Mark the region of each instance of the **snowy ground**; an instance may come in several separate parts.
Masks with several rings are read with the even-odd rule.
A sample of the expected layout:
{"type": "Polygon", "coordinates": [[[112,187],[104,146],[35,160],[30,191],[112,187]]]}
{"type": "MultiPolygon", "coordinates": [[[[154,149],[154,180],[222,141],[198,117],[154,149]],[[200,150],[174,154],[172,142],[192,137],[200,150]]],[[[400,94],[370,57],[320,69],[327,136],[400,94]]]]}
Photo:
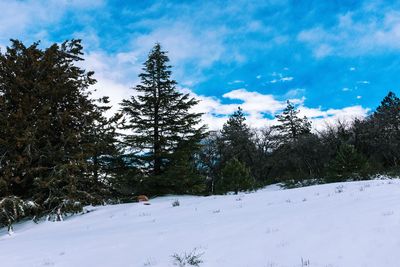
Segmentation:
{"type": "Polygon", "coordinates": [[[294,267],[298,266],[345,267],[371,266],[376,267],[400,267],[400,180],[376,180],[369,181],[323,185],[287,190],[280,190],[275,187],[270,187],[255,193],[223,196],[199,197],[164,197],[151,200],[151,205],[146,206],[141,203],[96,207],[88,214],[74,216],[63,222],[44,222],[37,225],[30,222],[17,224],[13,235],[8,236],[4,229],[0,230],[0,267],[59,266],[125,266],[152,266],[163,267],[174,266],[172,255],[188,253],[195,249],[197,253],[203,253],[201,267],[294,267]],[[172,207],[172,201],[179,199],[180,206],[172,207]]]}

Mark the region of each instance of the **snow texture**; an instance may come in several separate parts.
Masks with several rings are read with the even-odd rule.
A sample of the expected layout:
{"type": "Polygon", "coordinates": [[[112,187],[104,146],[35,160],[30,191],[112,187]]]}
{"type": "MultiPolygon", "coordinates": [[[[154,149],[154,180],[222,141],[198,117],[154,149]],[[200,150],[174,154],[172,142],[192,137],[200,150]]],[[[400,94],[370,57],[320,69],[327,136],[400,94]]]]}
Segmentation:
{"type": "Polygon", "coordinates": [[[400,262],[400,180],[379,180],[321,185],[281,191],[277,186],[268,187],[255,193],[234,195],[201,197],[185,196],[174,196],[162,197],[151,200],[151,206],[138,203],[96,207],[87,207],[91,212],[70,217],[61,222],[42,222],[38,224],[27,222],[16,224],[13,235],[8,235],[5,228],[0,230],[0,267],[55,266],[74,267],[85,266],[141,266],[174,267],[174,255],[189,255],[193,252],[201,255],[200,267],[298,267],[302,266],[321,267],[398,267],[400,262]],[[173,207],[172,204],[177,199],[181,205],[173,207]]]}

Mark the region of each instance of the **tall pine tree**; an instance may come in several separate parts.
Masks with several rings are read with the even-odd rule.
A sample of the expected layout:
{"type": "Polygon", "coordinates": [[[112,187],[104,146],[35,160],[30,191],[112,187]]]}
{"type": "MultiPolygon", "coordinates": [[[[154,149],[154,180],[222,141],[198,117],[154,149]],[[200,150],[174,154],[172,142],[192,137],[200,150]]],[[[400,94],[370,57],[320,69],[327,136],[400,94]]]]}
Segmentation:
{"type": "Polygon", "coordinates": [[[140,75],[141,83],[137,85],[133,88],[137,95],[132,97],[128,100],[123,100],[122,105],[122,112],[125,116],[127,120],[123,128],[131,132],[126,135],[124,140],[129,150],[137,152],[135,156],[141,161],[141,166],[146,175],[164,179],[159,182],[168,187],[168,178],[158,177],[165,173],[166,169],[172,164],[173,156],[182,145],[186,143],[198,143],[204,135],[204,127],[199,127],[200,120],[202,114],[191,112],[191,108],[197,104],[198,100],[191,98],[189,94],[184,94],[178,91],[176,87],[177,82],[171,78],[171,67],[168,63],[169,59],[166,52],[162,50],[160,44],[157,43],[150,52],[140,75]]]}

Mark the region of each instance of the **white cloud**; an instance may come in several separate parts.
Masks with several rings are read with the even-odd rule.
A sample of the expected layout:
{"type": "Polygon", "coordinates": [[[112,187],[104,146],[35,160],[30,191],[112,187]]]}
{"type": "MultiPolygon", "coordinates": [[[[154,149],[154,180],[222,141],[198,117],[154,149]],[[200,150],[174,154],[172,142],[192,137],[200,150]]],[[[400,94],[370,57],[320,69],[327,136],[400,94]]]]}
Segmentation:
{"type": "Polygon", "coordinates": [[[364,80],[362,81],[357,81],[358,84],[370,84],[370,81],[364,80]]]}
{"type": "Polygon", "coordinates": [[[4,44],[11,38],[21,38],[21,36],[25,36],[29,42],[36,41],[43,38],[45,42],[49,40],[44,38],[47,34],[46,29],[55,23],[59,21],[68,10],[72,10],[77,11],[85,9],[92,9],[104,5],[102,0],[89,1],[69,0],[55,0],[41,1],[29,0],[25,1],[11,0],[0,1],[0,8],[1,12],[0,21],[0,41],[4,44]]]}
{"type": "Polygon", "coordinates": [[[236,100],[240,100],[244,102],[240,105],[245,111],[251,114],[262,113],[275,114],[279,110],[283,109],[285,106],[285,102],[279,101],[275,99],[273,95],[266,95],[256,92],[251,92],[244,89],[239,89],[228,92],[222,96],[225,98],[236,100]]]}
{"type": "Polygon", "coordinates": [[[296,88],[289,90],[285,95],[284,94],[285,98],[290,99],[302,96],[302,94],[303,96],[306,90],[302,88],[296,88]]]}
{"type": "Polygon", "coordinates": [[[156,42],[160,42],[163,46],[165,50],[167,50],[172,61],[177,64],[187,60],[191,60],[195,59],[198,65],[204,67],[209,66],[219,59],[225,48],[222,44],[222,40],[219,39],[219,34],[220,32],[215,29],[212,31],[195,32],[191,26],[180,23],[176,23],[165,27],[156,28],[148,34],[146,34],[139,36],[133,40],[134,46],[135,44],[134,50],[142,54],[146,55],[156,42]]]}
{"type": "Polygon", "coordinates": [[[295,78],[289,76],[287,77],[282,77],[278,79],[274,79],[270,81],[270,83],[285,82],[291,81],[295,78]]]}
{"type": "MultiPolygon", "coordinates": [[[[338,16],[336,25],[327,28],[320,26],[315,27],[301,31],[297,37],[298,40],[307,44],[313,51],[315,57],[320,58],[332,55],[347,56],[358,56],[373,52],[373,53],[380,52],[384,53],[388,51],[400,51],[400,12],[392,10],[384,10],[382,17],[376,14],[372,15],[365,10],[361,10],[361,12],[366,12],[363,20],[357,19],[357,14],[349,12],[338,16]]],[[[351,71],[356,70],[351,68],[351,71]]]]}
{"type": "Polygon", "coordinates": [[[291,77],[282,77],[280,80],[284,82],[287,81],[291,81],[295,78],[291,77]]]}
{"type": "Polygon", "coordinates": [[[119,104],[124,99],[128,98],[135,93],[131,89],[139,80],[138,75],[141,69],[141,63],[137,62],[134,54],[130,53],[118,53],[114,55],[109,55],[100,51],[87,53],[85,56],[85,61],[79,63],[82,67],[88,71],[94,71],[95,73],[94,77],[97,81],[97,83],[91,87],[97,90],[92,94],[93,98],[98,98],[104,96],[109,96],[112,108],[109,112],[110,115],[119,110],[119,104]]]}
{"type": "MultiPolygon", "coordinates": [[[[153,29],[148,33],[137,36],[131,40],[132,50],[137,55],[141,55],[143,60],[143,56],[147,55],[156,42],[160,42],[164,50],[168,51],[168,55],[174,68],[174,75],[178,80],[184,84],[192,85],[197,83],[204,79],[202,72],[216,62],[221,60],[226,48],[223,43],[224,28],[215,28],[208,30],[197,30],[191,24],[187,23],[164,21],[160,21],[159,26],[153,29]],[[194,64],[197,66],[189,73],[187,72],[188,64],[194,64]]],[[[244,60],[240,54],[234,53],[229,53],[229,55],[224,56],[223,60],[241,61],[244,60]]]]}
{"type": "Polygon", "coordinates": [[[240,80],[235,80],[228,83],[229,84],[235,84],[244,83],[244,81],[240,80]]]}
{"type": "MultiPolygon", "coordinates": [[[[184,92],[189,93],[194,97],[201,101],[192,111],[205,113],[202,120],[209,126],[209,129],[216,130],[221,129],[223,124],[227,121],[228,117],[240,106],[246,114],[246,122],[252,127],[258,127],[270,126],[277,123],[276,119],[270,119],[280,113],[286,106],[286,101],[282,100],[278,100],[275,96],[252,91],[248,91],[245,89],[239,89],[231,91],[221,97],[233,100],[238,100],[242,103],[232,104],[223,104],[223,99],[195,94],[191,89],[180,89],[184,92]],[[265,115],[269,115],[267,118],[265,115]]],[[[332,124],[339,120],[349,120],[351,119],[365,117],[369,110],[358,105],[347,107],[340,109],[333,109],[323,110],[322,107],[316,108],[311,108],[304,106],[304,97],[300,98],[293,98],[289,101],[295,103],[300,111],[299,116],[307,116],[312,122],[313,130],[321,130],[328,124],[332,124]]]]}
{"type": "Polygon", "coordinates": [[[307,116],[312,122],[312,126],[314,130],[320,130],[324,129],[327,125],[331,125],[338,121],[338,120],[343,121],[348,121],[357,118],[362,118],[368,115],[369,109],[364,108],[359,105],[351,106],[340,109],[334,109],[322,110],[321,107],[317,108],[310,108],[303,106],[298,107],[300,111],[299,116],[307,116]]]}
{"type": "Polygon", "coordinates": [[[327,44],[321,44],[315,48],[314,55],[318,58],[322,58],[327,56],[331,54],[333,50],[332,46],[331,46],[327,44]]]}

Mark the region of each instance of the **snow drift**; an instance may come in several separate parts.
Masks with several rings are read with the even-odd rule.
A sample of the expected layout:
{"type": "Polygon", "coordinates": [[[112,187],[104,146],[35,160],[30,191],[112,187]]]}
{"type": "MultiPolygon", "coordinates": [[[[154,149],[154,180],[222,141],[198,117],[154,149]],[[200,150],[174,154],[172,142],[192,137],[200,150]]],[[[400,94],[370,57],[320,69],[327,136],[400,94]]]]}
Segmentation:
{"type": "Polygon", "coordinates": [[[379,180],[321,185],[281,191],[276,185],[254,193],[234,195],[205,197],[179,196],[162,197],[151,200],[151,205],[136,203],[97,207],[86,207],[92,212],[71,217],[62,222],[44,222],[37,224],[30,222],[17,224],[13,235],[9,236],[4,228],[0,230],[0,266],[5,267],[48,266],[149,266],[166,267],[178,264],[173,255],[178,256],[192,253],[199,256],[201,267],[291,267],[300,266],[343,267],[372,266],[398,267],[400,262],[400,180],[379,180]]]}

